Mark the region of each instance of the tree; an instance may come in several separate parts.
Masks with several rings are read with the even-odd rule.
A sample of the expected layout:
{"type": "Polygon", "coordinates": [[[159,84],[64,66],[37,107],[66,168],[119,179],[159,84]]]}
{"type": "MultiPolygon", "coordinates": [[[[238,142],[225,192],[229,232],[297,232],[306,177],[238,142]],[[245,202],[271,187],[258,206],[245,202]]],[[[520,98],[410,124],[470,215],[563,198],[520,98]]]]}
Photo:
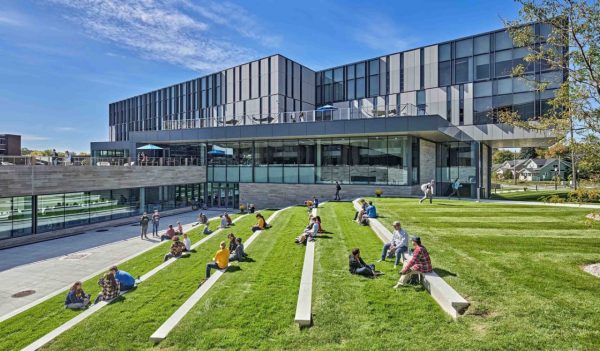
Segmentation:
{"type": "Polygon", "coordinates": [[[502,122],[532,130],[552,130],[559,141],[568,143],[571,153],[573,187],[577,188],[576,155],[585,148],[581,144],[590,135],[598,135],[600,128],[600,0],[515,0],[523,6],[519,12],[519,18],[514,21],[506,21],[505,24],[516,46],[528,47],[529,54],[524,58],[524,64],[520,64],[513,68],[513,75],[526,81],[536,90],[542,93],[547,89],[556,88],[553,98],[549,99],[539,115],[525,120],[515,111],[498,113],[498,118],[502,122]],[[535,63],[563,73],[563,77],[558,76],[554,79],[536,80],[535,75],[528,74],[526,66],[535,63]],[[536,34],[531,23],[541,23],[540,32],[536,34]]]}
{"type": "Polygon", "coordinates": [[[494,164],[500,164],[514,159],[515,157],[515,153],[509,150],[505,150],[497,149],[494,153],[492,157],[492,160],[494,164]]]}
{"type": "Polygon", "coordinates": [[[546,158],[558,158],[560,157],[564,159],[565,158],[570,154],[570,150],[568,146],[563,143],[556,143],[548,148],[545,155],[546,158]]]}
{"type": "Polygon", "coordinates": [[[520,149],[520,152],[518,156],[519,159],[526,159],[535,158],[537,157],[537,153],[536,148],[532,147],[525,147],[520,149]]]}

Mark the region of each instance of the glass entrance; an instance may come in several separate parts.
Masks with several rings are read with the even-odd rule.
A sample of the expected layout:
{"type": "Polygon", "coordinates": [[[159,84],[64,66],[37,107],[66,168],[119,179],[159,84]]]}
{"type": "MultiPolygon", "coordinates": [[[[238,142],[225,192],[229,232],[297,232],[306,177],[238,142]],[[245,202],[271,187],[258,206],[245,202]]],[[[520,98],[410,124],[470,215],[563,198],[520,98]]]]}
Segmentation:
{"type": "Polygon", "coordinates": [[[239,206],[239,183],[207,183],[207,204],[209,207],[224,208],[230,208],[237,209],[239,206]]]}

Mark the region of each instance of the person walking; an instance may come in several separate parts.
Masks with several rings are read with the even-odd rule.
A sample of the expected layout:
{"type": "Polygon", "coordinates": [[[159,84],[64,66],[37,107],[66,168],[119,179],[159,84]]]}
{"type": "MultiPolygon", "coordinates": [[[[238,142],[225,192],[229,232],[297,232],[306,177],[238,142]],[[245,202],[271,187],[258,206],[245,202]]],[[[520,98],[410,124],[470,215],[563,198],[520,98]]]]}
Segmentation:
{"type": "Polygon", "coordinates": [[[341,189],[341,187],[338,181],[334,182],[336,183],[336,189],[335,196],[334,200],[341,200],[339,193],[340,193],[341,189]]]}
{"type": "Polygon", "coordinates": [[[160,215],[158,210],[154,210],[154,212],[152,216],[153,231],[152,234],[153,237],[159,237],[158,232],[159,229],[160,215]]]}
{"type": "Polygon", "coordinates": [[[147,235],[148,225],[150,221],[150,219],[146,212],[144,212],[140,219],[140,223],[141,229],[140,238],[143,239],[148,239],[147,235]]]}
{"type": "Polygon", "coordinates": [[[448,198],[449,200],[452,196],[456,195],[457,199],[459,199],[460,201],[459,190],[461,186],[458,176],[451,185],[452,191],[448,198]]]}
{"type": "Polygon", "coordinates": [[[428,183],[422,184],[421,186],[421,190],[422,190],[424,194],[423,198],[420,199],[419,203],[421,203],[428,198],[429,198],[430,203],[432,203],[434,188],[435,182],[433,179],[428,183]]]}

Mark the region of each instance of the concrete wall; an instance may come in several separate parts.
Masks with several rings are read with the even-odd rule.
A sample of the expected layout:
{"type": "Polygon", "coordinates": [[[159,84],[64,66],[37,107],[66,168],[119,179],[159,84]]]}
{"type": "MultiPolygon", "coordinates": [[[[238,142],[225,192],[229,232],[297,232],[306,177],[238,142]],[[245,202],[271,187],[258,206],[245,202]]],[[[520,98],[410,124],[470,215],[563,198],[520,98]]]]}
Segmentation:
{"type": "MultiPolygon", "coordinates": [[[[280,207],[292,205],[301,204],[306,200],[311,199],[315,196],[321,201],[326,201],[334,199],[335,189],[335,184],[274,184],[252,183],[239,183],[240,197],[240,203],[252,203],[261,208],[268,207],[280,207]]],[[[363,196],[375,196],[374,190],[380,187],[384,192],[383,196],[401,196],[414,195],[418,194],[419,186],[387,186],[365,185],[350,185],[342,184],[342,189],[340,193],[342,199],[349,200],[363,196]]]]}
{"type": "Polygon", "coordinates": [[[435,175],[436,157],[436,144],[432,142],[427,141],[423,139],[420,139],[420,146],[419,144],[420,151],[419,160],[420,184],[431,181],[432,179],[436,179],[435,175]]]}
{"type": "Polygon", "coordinates": [[[0,197],[20,196],[31,195],[114,189],[145,187],[206,182],[206,168],[201,166],[155,166],[134,167],[115,166],[1,166],[0,171],[0,197]]]}

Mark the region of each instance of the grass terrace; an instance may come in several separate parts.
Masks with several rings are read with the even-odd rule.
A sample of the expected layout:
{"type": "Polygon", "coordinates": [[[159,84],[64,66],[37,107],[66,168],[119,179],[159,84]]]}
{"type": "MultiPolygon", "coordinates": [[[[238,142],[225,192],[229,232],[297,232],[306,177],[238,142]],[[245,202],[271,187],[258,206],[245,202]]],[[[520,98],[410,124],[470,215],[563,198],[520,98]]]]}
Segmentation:
{"type": "MultiPolygon", "coordinates": [[[[421,204],[415,199],[373,198],[383,223],[388,226],[398,218],[410,235],[419,234],[429,250],[436,272],[472,304],[464,316],[453,322],[421,286],[392,289],[399,276],[391,261],[376,264],[386,274],[376,280],[352,275],[348,271],[348,254],[353,247],[360,247],[364,260],[371,264],[379,258],[382,244],[370,228],[361,226],[352,221],[354,210],[350,202],[325,203],[319,210],[326,233],[317,238],[313,290],[313,326],[301,329],[293,322],[305,248],[292,242],[308,222],[306,207],[296,207],[283,211],[273,223],[273,227],[261,234],[247,251],[252,260],[238,263],[215,284],[164,341],[154,346],[148,338],[195,290],[218,244],[229,231],[222,232],[203,245],[189,258],[180,260],[151,278],[121,300],[104,308],[55,340],[45,349],[126,350],[379,350],[420,349],[443,350],[600,350],[600,279],[583,272],[580,267],[586,263],[600,262],[600,225],[585,224],[586,209],[434,200],[434,204],[421,204]]],[[[76,314],[62,309],[63,296],[59,296],[0,325],[6,337],[0,341],[0,349],[12,350],[24,346],[76,314]]],[[[159,264],[166,247],[122,265],[124,270],[140,274],[159,264]]],[[[251,234],[249,227],[256,221],[252,215],[237,222],[231,231],[246,240],[251,234]]],[[[96,293],[95,279],[86,284],[87,290],[96,293]]],[[[263,211],[266,217],[273,212],[263,211]]]]}
{"type": "Polygon", "coordinates": [[[546,190],[534,191],[531,190],[527,191],[516,191],[512,192],[492,193],[490,198],[496,200],[521,201],[532,201],[539,202],[543,201],[544,197],[555,195],[567,201],[569,192],[568,190],[546,190]]]}

